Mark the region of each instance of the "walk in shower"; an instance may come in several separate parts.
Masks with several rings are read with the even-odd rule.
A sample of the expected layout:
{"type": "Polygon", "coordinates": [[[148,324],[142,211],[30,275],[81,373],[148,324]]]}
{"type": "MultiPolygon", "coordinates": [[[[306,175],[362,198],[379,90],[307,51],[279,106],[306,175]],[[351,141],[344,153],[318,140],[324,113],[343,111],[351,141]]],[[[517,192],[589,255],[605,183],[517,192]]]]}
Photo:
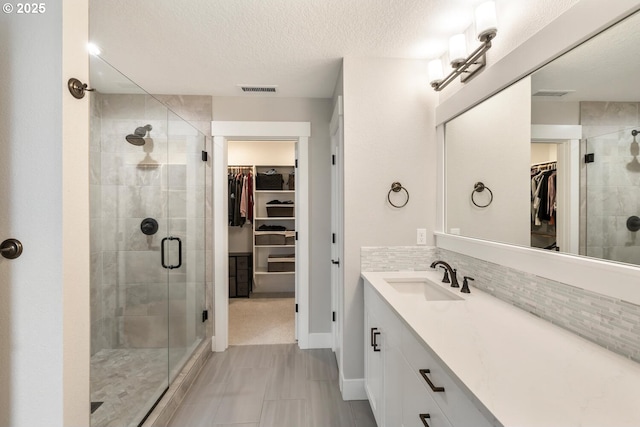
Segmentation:
{"type": "Polygon", "coordinates": [[[91,249],[91,426],[138,426],[161,397],[204,337],[203,311],[205,307],[205,163],[202,158],[205,136],[100,58],[91,57],[91,86],[96,90],[90,94],[91,110],[90,137],[91,249]]]}
{"type": "MultiPolygon", "coordinates": [[[[599,258],[633,264],[640,264],[640,190],[640,163],[638,159],[640,152],[638,144],[640,126],[618,126],[616,131],[611,131],[612,126],[602,126],[587,130],[598,135],[586,138],[586,187],[582,187],[586,194],[586,255],[599,258]]],[[[630,122],[636,122],[639,103],[627,103],[627,108],[633,112],[630,122]]]]}

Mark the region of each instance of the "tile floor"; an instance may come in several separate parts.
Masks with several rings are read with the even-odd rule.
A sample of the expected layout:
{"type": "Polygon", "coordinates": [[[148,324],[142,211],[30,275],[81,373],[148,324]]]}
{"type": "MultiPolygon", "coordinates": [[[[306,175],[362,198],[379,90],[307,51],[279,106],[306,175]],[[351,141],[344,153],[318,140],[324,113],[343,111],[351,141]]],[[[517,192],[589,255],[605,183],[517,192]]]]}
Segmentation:
{"type": "Polygon", "coordinates": [[[170,427],[372,427],[376,426],[368,401],[343,401],[338,386],[338,373],[334,354],[330,349],[300,350],[296,344],[276,344],[272,345],[256,345],[232,346],[225,352],[213,354],[208,360],[169,424],[170,427]]]}

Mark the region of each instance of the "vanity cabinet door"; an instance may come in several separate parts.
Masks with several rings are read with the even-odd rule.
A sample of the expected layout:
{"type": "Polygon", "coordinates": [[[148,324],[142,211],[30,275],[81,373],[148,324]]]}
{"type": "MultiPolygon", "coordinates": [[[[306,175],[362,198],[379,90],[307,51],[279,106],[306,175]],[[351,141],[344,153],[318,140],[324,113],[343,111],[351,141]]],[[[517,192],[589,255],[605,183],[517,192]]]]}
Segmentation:
{"type": "Polygon", "coordinates": [[[382,332],[383,328],[379,320],[374,314],[365,309],[365,346],[364,350],[365,354],[365,380],[364,384],[366,393],[376,420],[378,427],[384,427],[384,353],[382,349],[384,338],[382,332]]]}

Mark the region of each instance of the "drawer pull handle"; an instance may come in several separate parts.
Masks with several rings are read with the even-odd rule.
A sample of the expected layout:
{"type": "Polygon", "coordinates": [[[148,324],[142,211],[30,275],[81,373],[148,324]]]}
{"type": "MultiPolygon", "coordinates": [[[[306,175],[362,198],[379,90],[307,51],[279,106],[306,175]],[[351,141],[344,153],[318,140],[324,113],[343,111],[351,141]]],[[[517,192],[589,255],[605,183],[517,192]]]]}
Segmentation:
{"type": "Polygon", "coordinates": [[[445,391],[444,387],[441,387],[435,386],[426,374],[427,374],[431,373],[429,369],[420,369],[419,371],[420,373],[424,379],[428,384],[433,392],[443,392],[445,391]]]}
{"type": "Polygon", "coordinates": [[[425,427],[430,427],[428,423],[427,424],[427,419],[430,419],[430,414],[419,414],[419,417],[425,427]]]}

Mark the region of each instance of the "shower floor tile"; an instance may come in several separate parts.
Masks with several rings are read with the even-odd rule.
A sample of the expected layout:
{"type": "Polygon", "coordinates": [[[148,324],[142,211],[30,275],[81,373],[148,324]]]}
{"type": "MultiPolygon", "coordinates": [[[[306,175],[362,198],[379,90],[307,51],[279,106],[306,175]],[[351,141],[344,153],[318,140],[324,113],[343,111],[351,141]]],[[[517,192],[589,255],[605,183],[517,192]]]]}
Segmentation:
{"type": "MultiPolygon", "coordinates": [[[[167,349],[103,349],[91,357],[91,402],[103,402],[91,415],[91,427],[114,427],[137,426],[167,386],[168,378],[168,370],[167,349]]],[[[177,360],[185,354],[186,348],[171,349],[171,360],[177,360]]],[[[180,369],[183,364],[176,364],[180,369]]]]}

